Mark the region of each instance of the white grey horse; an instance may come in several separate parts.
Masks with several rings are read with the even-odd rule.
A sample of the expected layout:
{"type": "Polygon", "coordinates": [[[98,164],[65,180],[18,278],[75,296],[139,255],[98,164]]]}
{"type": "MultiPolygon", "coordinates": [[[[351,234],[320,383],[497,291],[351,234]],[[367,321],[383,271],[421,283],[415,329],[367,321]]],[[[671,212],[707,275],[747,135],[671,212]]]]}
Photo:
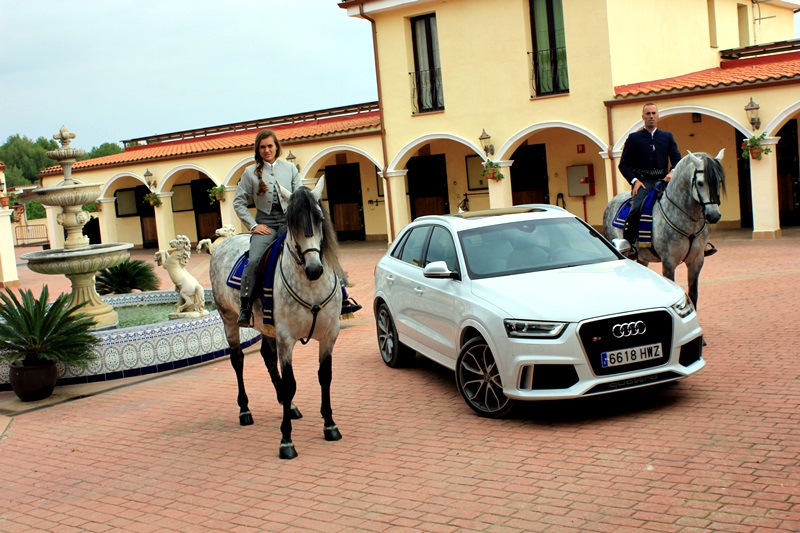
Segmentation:
{"type": "MultiPolygon", "coordinates": [[[[296,391],[296,384],[292,363],[293,349],[298,339],[304,344],[313,338],[319,343],[319,364],[318,377],[321,390],[321,413],[324,420],[323,435],[328,442],[342,439],[332,416],[330,389],[332,374],[332,352],[339,333],[342,293],[339,281],[342,271],[338,259],[338,247],[334,228],[320,200],[325,179],[321,179],[313,191],[303,187],[291,194],[282,186],[280,192],[289,203],[287,210],[287,234],[275,274],[273,294],[275,328],[263,327],[263,310],[260,302],[256,301],[253,308],[255,326],[263,335],[261,352],[283,410],[279,456],[286,460],[298,456],[291,438],[292,420],[302,416],[292,402],[296,391]]],[[[239,291],[228,286],[226,281],[232,267],[243,252],[249,249],[249,235],[243,234],[228,238],[215,250],[210,263],[210,275],[214,299],[224,323],[230,350],[230,359],[237,376],[240,425],[253,424],[243,380],[243,356],[237,322],[240,304],[239,291]]]]}
{"type": "MultiPolygon", "coordinates": [[[[725,190],[725,176],[721,161],[725,152],[723,148],[715,158],[701,152],[694,153],[688,152],[675,167],[673,175],[653,209],[652,230],[652,247],[638,249],[638,261],[646,265],[650,262],[662,262],[662,275],[674,281],[676,267],[684,262],[687,266],[688,295],[696,308],[698,303],[698,279],[703,266],[708,234],[707,223],[717,223],[722,217],[719,207],[721,195],[725,190]]],[[[616,195],[609,203],[604,211],[604,233],[609,240],[622,238],[622,229],[614,227],[612,223],[621,204],[630,196],[630,191],[616,195]]]]}

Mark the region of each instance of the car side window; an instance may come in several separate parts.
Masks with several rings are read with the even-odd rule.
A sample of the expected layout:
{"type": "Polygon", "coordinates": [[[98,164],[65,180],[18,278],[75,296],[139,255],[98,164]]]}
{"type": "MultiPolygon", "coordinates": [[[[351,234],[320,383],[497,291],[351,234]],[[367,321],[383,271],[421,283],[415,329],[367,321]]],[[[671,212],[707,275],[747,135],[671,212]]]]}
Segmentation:
{"type": "Polygon", "coordinates": [[[416,266],[422,267],[422,260],[425,241],[430,230],[429,226],[413,228],[405,240],[402,251],[399,258],[401,261],[409,263],[416,266]]]}
{"type": "Polygon", "coordinates": [[[426,265],[432,262],[439,261],[444,261],[450,271],[458,271],[456,249],[451,234],[444,228],[437,226],[434,227],[431,235],[425,261],[426,265]]]}

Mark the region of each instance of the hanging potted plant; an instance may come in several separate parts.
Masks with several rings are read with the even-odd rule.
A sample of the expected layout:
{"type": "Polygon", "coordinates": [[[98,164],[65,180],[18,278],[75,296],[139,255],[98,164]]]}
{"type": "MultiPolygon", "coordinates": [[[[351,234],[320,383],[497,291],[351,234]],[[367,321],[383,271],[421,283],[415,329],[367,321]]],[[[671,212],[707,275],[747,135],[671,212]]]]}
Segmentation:
{"type": "Polygon", "coordinates": [[[504,179],[504,175],[501,173],[499,164],[491,160],[487,160],[484,164],[484,169],[481,173],[481,176],[498,181],[504,179]]]}
{"type": "Polygon", "coordinates": [[[150,192],[145,195],[143,202],[149,203],[152,206],[157,207],[162,205],[162,201],[157,195],[156,193],[150,192]]]}
{"type": "Polygon", "coordinates": [[[741,154],[742,158],[750,158],[758,160],[762,160],[762,154],[768,154],[772,152],[771,148],[762,146],[762,141],[766,138],[766,133],[764,132],[760,135],[751,137],[742,141],[741,148],[741,154]]]}
{"type": "Polygon", "coordinates": [[[6,208],[9,207],[10,200],[10,196],[6,193],[4,193],[0,192],[0,207],[6,208]]]}
{"type": "Polygon", "coordinates": [[[225,201],[224,193],[225,193],[225,185],[220,185],[208,189],[209,198],[211,199],[210,203],[212,204],[216,202],[221,202],[225,201]]]}
{"type": "Polygon", "coordinates": [[[96,200],[87,204],[82,207],[83,210],[88,212],[93,213],[102,211],[102,205],[100,201],[96,200]]]}
{"type": "Polygon", "coordinates": [[[20,298],[8,288],[0,296],[0,361],[9,364],[9,376],[12,389],[22,401],[35,401],[47,398],[52,394],[58,377],[57,362],[83,368],[96,358],[94,349],[99,343],[99,339],[89,331],[94,325],[93,319],[78,310],[86,303],[82,303],[73,308],[69,308],[70,294],[60,294],[52,304],[48,303],[49,292],[46,284],[37,300],[29,289],[21,291],[20,298]]]}

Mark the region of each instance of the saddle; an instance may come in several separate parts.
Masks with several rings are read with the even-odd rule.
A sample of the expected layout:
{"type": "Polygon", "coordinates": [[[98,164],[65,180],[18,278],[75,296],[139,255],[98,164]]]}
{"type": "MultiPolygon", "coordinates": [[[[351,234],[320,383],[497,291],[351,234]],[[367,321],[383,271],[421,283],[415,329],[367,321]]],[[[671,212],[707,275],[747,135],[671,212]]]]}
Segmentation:
{"type": "MultiPolygon", "coordinates": [[[[267,249],[258,265],[256,272],[256,280],[264,280],[260,285],[262,290],[263,324],[268,329],[275,326],[273,313],[274,309],[273,294],[275,274],[281,255],[281,247],[285,241],[286,233],[282,233],[267,249]]],[[[249,251],[245,250],[234,264],[225,283],[230,287],[237,290],[241,290],[241,278],[245,267],[249,261],[249,251]]],[[[345,280],[339,280],[343,291],[343,298],[341,319],[354,319],[354,313],[362,308],[354,299],[348,297],[345,288],[345,280]]],[[[255,293],[257,295],[258,286],[255,293]]]]}
{"type": "MultiPolygon", "coordinates": [[[[648,193],[641,207],[641,214],[638,225],[637,247],[642,248],[648,248],[652,247],[652,237],[653,209],[657,201],[662,195],[666,182],[660,180],[654,188],[648,193]]],[[[630,213],[633,199],[632,197],[625,200],[620,206],[612,222],[612,226],[619,229],[625,228],[627,218],[630,213]]]]}
{"type": "MultiPolygon", "coordinates": [[[[279,260],[281,247],[287,234],[282,233],[267,249],[258,265],[256,273],[256,280],[263,279],[262,287],[263,325],[267,326],[273,326],[273,286],[276,268],[279,260]]],[[[241,288],[241,278],[245,267],[249,261],[249,251],[245,250],[234,264],[225,283],[230,287],[240,291],[241,288]]]]}

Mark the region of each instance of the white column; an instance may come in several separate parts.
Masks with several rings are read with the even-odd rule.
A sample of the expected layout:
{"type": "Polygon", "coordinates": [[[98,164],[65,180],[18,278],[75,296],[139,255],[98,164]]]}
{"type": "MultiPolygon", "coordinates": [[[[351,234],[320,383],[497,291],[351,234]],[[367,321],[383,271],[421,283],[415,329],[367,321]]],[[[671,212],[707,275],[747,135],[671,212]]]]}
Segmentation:
{"type": "Polygon", "coordinates": [[[752,239],[763,240],[775,239],[781,237],[779,217],[778,185],[777,174],[777,161],[775,150],[779,137],[767,137],[762,142],[762,146],[768,147],[773,151],[769,154],[762,154],[761,160],[750,158],[750,176],[752,200],[753,224],[752,239]]]}
{"type": "Polygon", "coordinates": [[[14,209],[0,208],[0,287],[14,287],[20,285],[16,264],[16,258],[14,242],[12,231],[11,218],[14,209]]]}
{"type": "Polygon", "coordinates": [[[118,242],[117,223],[117,219],[115,209],[115,204],[116,198],[103,198],[99,199],[100,212],[98,213],[100,221],[101,242],[105,244],[114,243],[118,242]]]}
{"type": "Polygon", "coordinates": [[[389,236],[389,241],[392,242],[396,236],[404,227],[410,223],[410,219],[408,197],[406,183],[407,170],[387,171],[388,180],[384,183],[386,187],[385,196],[387,200],[387,225],[389,236]],[[394,235],[392,235],[392,226],[394,230],[394,235]]]}
{"type": "Polygon", "coordinates": [[[170,250],[169,242],[175,238],[175,234],[174,219],[172,207],[172,197],[174,193],[169,192],[158,193],[158,197],[162,200],[162,205],[154,207],[158,237],[158,246],[159,250],[170,250]]]}
{"type": "Polygon", "coordinates": [[[47,229],[51,249],[63,249],[65,242],[64,229],[62,225],[58,224],[57,220],[59,215],[63,212],[62,208],[57,206],[44,206],[46,211],[47,229]]]}
{"type": "Polygon", "coordinates": [[[488,180],[489,198],[490,208],[494,208],[509,207],[513,205],[513,201],[511,183],[511,171],[512,159],[505,161],[496,161],[505,179],[499,181],[492,179],[488,180]]]}
{"type": "Polygon", "coordinates": [[[220,202],[219,203],[222,226],[228,224],[238,228],[239,226],[239,219],[234,210],[233,205],[233,201],[237,187],[233,186],[226,186],[224,196],[224,201],[220,202]]]}

